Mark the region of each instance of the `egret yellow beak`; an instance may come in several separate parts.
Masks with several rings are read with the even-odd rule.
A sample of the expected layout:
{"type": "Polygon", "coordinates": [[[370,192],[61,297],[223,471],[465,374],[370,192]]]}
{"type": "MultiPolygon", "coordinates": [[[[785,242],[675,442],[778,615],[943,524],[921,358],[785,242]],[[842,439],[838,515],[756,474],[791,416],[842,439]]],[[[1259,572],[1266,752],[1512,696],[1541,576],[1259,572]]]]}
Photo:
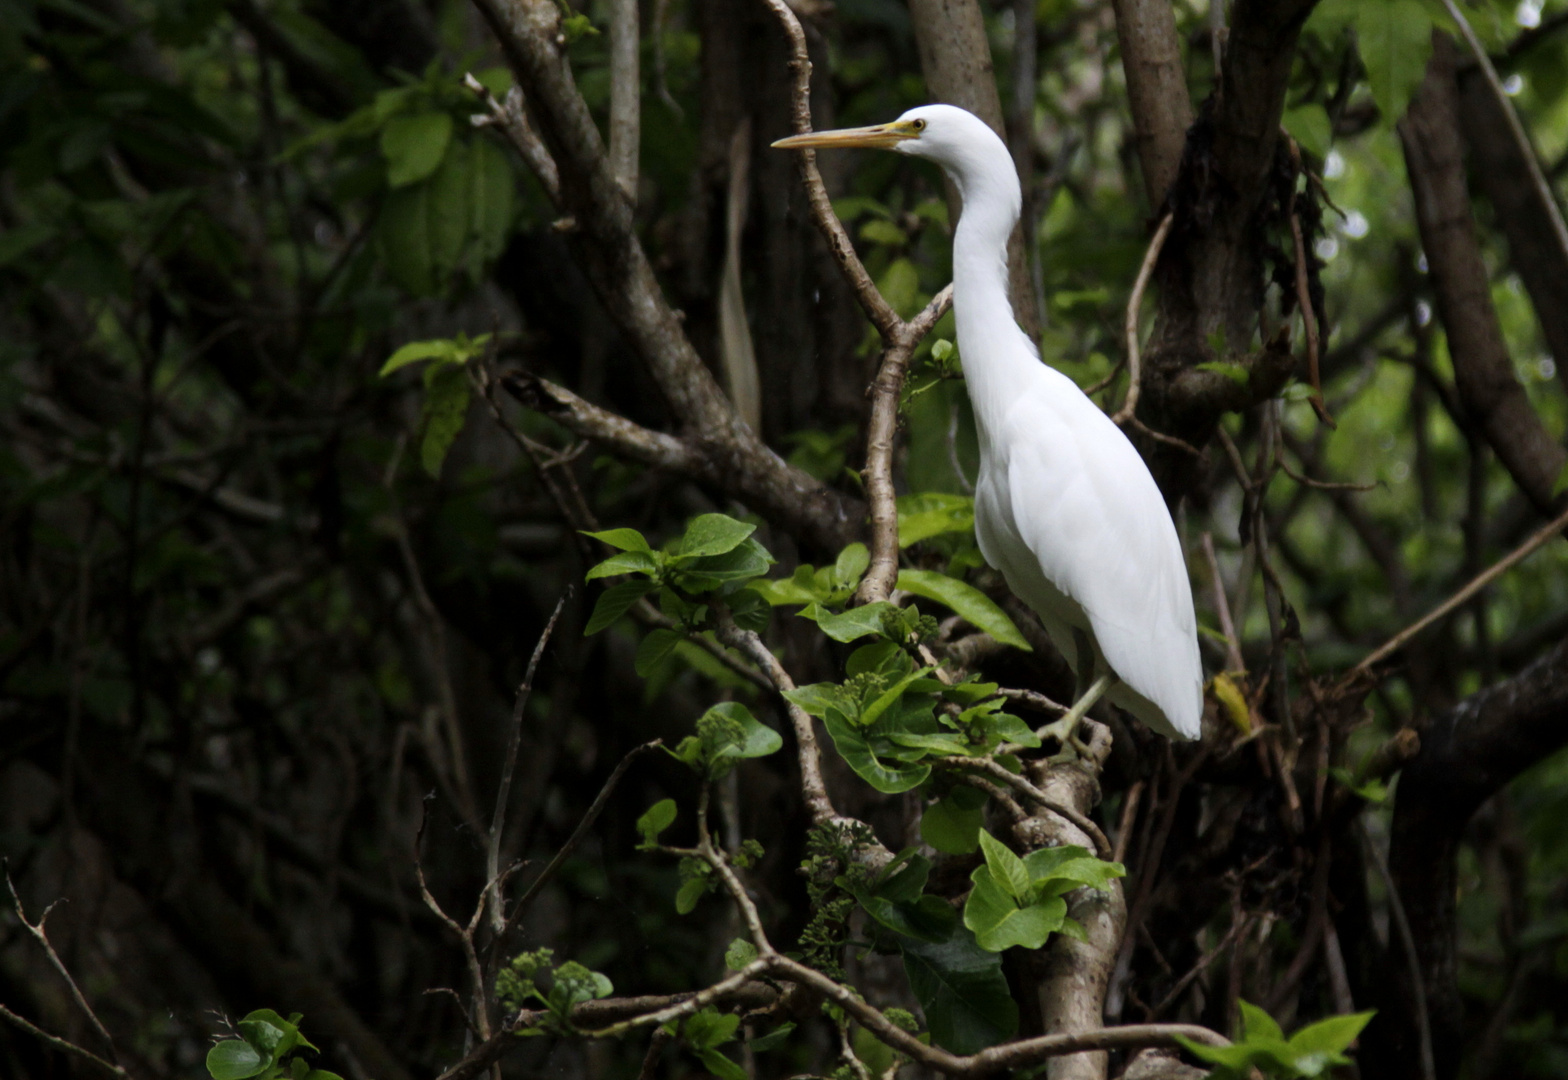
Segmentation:
{"type": "Polygon", "coordinates": [[[891,149],[904,141],[918,137],[923,123],[919,127],[915,121],[897,121],[881,125],[809,133],[785,138],[772,143],[773,148],[803,149],[812,148],[859,147],[891,149]]]}

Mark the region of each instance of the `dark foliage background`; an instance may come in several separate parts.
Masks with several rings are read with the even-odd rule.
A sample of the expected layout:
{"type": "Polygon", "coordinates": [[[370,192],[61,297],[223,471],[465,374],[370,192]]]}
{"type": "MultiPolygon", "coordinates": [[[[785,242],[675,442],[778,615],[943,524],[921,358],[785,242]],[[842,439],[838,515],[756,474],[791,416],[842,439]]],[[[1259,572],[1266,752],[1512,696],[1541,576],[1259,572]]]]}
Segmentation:
{"type": "MultiPolygon", "coordinates": [[[[622,755],[653,737],[676,743],[713,701],[735,697],[782,729],[776,701],[689,643],[641,678],[632,667],[644,625],[582,635],[598,586],[557,492],[601,522],[667,538],[698,512],[754,512],[722,484],[632,462],[497,393],[503,415],[545,455],[531,460],[475,396],[448,456],[426,468],[429,391],[415,372],[377,373],[405,342],[494,333],[490,363],[546,377],[647,428],[679,427],[658,384],[604,309],[540,185],[459,80],[469,70],[501,94],[512,82],[493,34],[463,0],[4,0],[0,19],[0,847],[30,917],[59,897],[50,935],[138,1077],[198,1077],[211,1035],[253,1007],[300,1010],[328,1068],[388,1080],[437,1073],[465,1050],[462,1011],[435,987],[462,987],[463,961],[414,884],[416,834],[433,896],[464,918],[485,882],[484,847],[518,680],[557,600],[569,596],[528,704],[502,855],[540,868],[567,838],[622,755]]],[[[1355,1007],[1382,1010],[1363,1041],[1363,1076],[1419,1075],[1410,968],[1376,863],[1388,853],[1428,967],[1424,989],[1441,1075],[1568,1077],[1568,685],[1568,553],[1550,544],[1415,642],[1359,707],[1317,711],[1317,690],[1523,540],[1560,504],[1568,268],[1473,60],[1446,37],[1430,50],[1431,12],[1414,0],[1391,0],[1387,15],[1323,6],[1285,48],[1286,120],[1333,205],[1309,240],[1321,276],[1328,429],[1295,383],[1205,412],[1169,387],[1201,361],[1223,391],[1261,348],[1255,298],[1197,327],[1177,350],[1182,276],[1209,259],[1196,232],[1162,269],[1147,421],[1208,448],[1199,463],[1146,440],[1188,546],[1210,673],[1228,666],[1211,584],[1216,565],[1254,691],[1253,722],[1304,727],[1275,757],[1246,746],[1217,706],[1205,757],[1121,728],[1096,820],[1113,832],[1134,783],[1144,794],[1129,853],[1129,895],[1147,895],[1113,1019],[1188,1018],[1228,1031],[1238,997],[1266,1003],[1286,1025],[1338,1011],[1331,971],[1301,946],[1326,903],[1355,1007]],[[1465,152],[1482,262],[1461,304],[1417,218],[1443,194],[1406,163],[1442,161],[1443,143],[1465,152]],[[1390,794],[1329,779],[1408,728],[1423,747],[1390,794]],[[1484,370],[1455,344],[1486,309],[1497,332],[1484,370]],[[1259,486],[1245,492],[1214,429],[1220,427],[1259,486]],[[1295,825],[1279,771],[1300,777],[1295,825]]],[[[726,374],[720,310],[729,199],[746,204],[736,241],[766,444],[851,499],[856,486],[875,342],[811,224],[792,158],[765,145],[790,131],[788,50],[762,3],[662,0],[643,5],[641,166],[635,227],[697,353],[726,374]]],[[[1029,197],[1028,274],[1044,355],[1085,386],[1113,373],[1127,298],[1160,206],[1146,194],[1112,9],[1076,0],[980,4],[1029,197]]],[[[718,896],[677,917],[672,862],[636,852],[633,822],[657,798],[695,799],[695,781],[680,763],[652,754],[636,764],[583,844],[532,904],[508,950],[547,946],[611,977],[619,993],[676,993],[714,981],[739,923],[718,896]]],[[[949,214],[940,177],[926,165],[870,153],[824,157],[827,185],[885,296],[909,316],[948,280],[949,214]]],[[[929,99],[911,11],[892,0],[800,1],[811,29],[818,127],[876,122],[929,99]]],[[[1568,13],[1558,0],[1469,6],[1560,198],[1568,160],[1568,13]]],[[[789,948],[810,914],[799,875],[806,825],[788,755],[746,764],[718,794],[722,827],[767,849],[752,879],[775,941],[789,948]]],[[[912,400],[897,465],[901,492],[964,493],[976,459],[961,384],[948,379],[912,400]]],[[[50,1030],[103,1050],[34,941],[9,913],[0,918],[0,1003],[50,1030]]],[[[539,1039],[507,1058],[506,1075],[634,1076],[646,1044],[539,1039]]],[[[828,776],[842,810],[867,819],[894,851],[914,836],[918,796],[881,797],[839,765],[828,776]]],[[[843,651],[782,609],[767,634],[801,683],[837,677],[843,651]]],[[[1190,99],[1211,99],[1213,26],[1204,4],[1174,5],[1190,99]]],[[[94,1070],[0,1024],[0,1074],[27,1080],[94,1070]]],[[[1072,683],[1052,653],[987,652],[989,677],[1065,698],[1072,683]]],[[[808,1017],[790,1051],[756,1057],[759,1077],[833,1069],[832,1030],[808,1017]]],[[[610,88],[606,35],[585,34],[566,48],[584,99],[604,123],[610,88]]],[[[758,535],[784,564],[832,561],[822,535],[767,517],[758,535]]],[[[852,973],[869,997],[905,1001],[897,972],[870,958],[852,973]]],[[[957,548],[930,545],[907,558],[947,568],[957,548]]],[[[699,1075],[697,1060],[669,1051],[664,1075],[699,1075]]],[[[971,579],[1000,598],[1006,589],[971,559],[971,579]]]]}

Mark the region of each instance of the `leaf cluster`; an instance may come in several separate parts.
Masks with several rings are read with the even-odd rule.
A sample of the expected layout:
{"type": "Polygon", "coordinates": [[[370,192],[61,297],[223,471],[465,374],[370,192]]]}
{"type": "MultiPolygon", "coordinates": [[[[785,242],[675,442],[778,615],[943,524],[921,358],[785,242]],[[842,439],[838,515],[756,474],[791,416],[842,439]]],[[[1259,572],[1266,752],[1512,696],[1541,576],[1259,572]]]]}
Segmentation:
{"type": "Polygon", "coordinates": [[[303,1051],[320,1052],[299,1030],[301,1013],[293,1013],[286,1019],[271,1009],[260,1009],[249,1013],[235,1025],[240,1038],[220,1040],[208,1052],[204,1065],[213,1080],[342,1080],[336,1073],[312,1067],[301,1055],[303,1051]]]}
{"type": "Polygon", "coordinates": [[[1067,914],[1066,894],[1081,887],[1104,889],[1111,880],[1125,876],[1123,864],[1100,860],[1083,847],[1067,846],[1038,849],[1021,858],[986,831],[979,832],[979,843],[986,861],[971,873],[972,888],[964,910],[964,922],[983,949],[997,952],[1015,945],[1030,949],[1041,948],[1052,933],[1060,932],[1084,941],[1084,928],[1067,914]]]}
{"type": "Polygon", "coordinates": [[[543,948],[518,954],[497,973],[495,981],[496,998],[507,1010],[516,1012],[532,1001],[544,1006],[548,1014],[543,1024],[521,1029],[519,1033],[525,1035],[568,1032],[572,1031],[571,1010],[578,1004],[607,996],[613,992],[613,985],[607,977],[575,961],[568,961],[552,968],[554,954],[552,949],[543,948]],[[549,988],[541,987],[540,979],[549,974],[549,988]]]}
{"type": "Polygon", "coordinates": [[[1236,1043],[1227,1047],[1214,1047],[1196,1043],[1182,1036],[1176,1037],[1187,1050],[1202,1060],[1216,1066],[1210,1074],[1211,1080],[1249,1080],[1255,1069],[1271,1080],[1293,1080],[1320,1076],[1331,1067],[1351,1063],[1345,1053],[1374,1015],[1373,1011],[1335,1016],[1304,1027],[1287,1040],[1278,1024],[1260,1007],[1241,1001],[1242,1035],[1236,1043]]]}

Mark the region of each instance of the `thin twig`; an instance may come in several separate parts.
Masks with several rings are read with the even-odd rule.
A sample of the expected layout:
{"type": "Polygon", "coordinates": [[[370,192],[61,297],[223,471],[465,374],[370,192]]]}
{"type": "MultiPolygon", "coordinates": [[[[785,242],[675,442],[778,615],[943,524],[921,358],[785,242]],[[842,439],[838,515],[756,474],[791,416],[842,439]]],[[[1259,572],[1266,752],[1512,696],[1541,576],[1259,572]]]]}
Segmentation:
{"type": "Polygon", "coordinates": [[[1174,212],[1168,212],[1160,222],[1149,244],[1129,298],[1124,325],[1126,340],[1126,356],[1129,379],[1128,389],[1123,404],[1112,418],[1119,425],[1133,418],[1140,397],[1141,369],[1138,341],[1139,310],[1144,292],[1173,224],[1174,212]]]}
{"type": "Polygon", "coordinates": [[[1099,859],[1110,859],[1112,852],[1112,846],[1102,830],[1088,817],[1072,807],[1053,799],[1024,777],[1010,772],[999,763],[988,757],[970,757],[954,756],[937,759],[936,763],[952,768],[977,769],[986,773],[1000,783],[1011,787],[1042,808],[1063,818],[1075,826],[1093,841],[1099,859]]]}
{"type": "Polygon", "coordinates": [[[77,1055],[97,1065],[113,1075],[124,1078],[130,1076],[124,1068],[103,1059],[74,1043],[45,1031],[13,1012],[3,1004],[0,1004],[0,1017],[45,1042],[65,1052],[77,1055]]]}
{"type": "Polygon", "coordinates": [[[1435,1080],[1436,1075],[1429,1014],[1425,987],[1417,948],[1398,889],[1383,855],[1362,823],[1358,822],[1364,846],[1371,858],[1388,894],[1390,911],[1408,961],[1417,1012],[1418,1029],[1420,1038],[1420,1058],[1423,1080],[1435,1080]]]}
{"type": "MultiPolygon", "coordinates": [[[[1293,239],[1296,300],[1302,319],[1306,342],[1309,376],[1312,392],[1309,400],[1319,419],[1330,428],[1337,428],[1337,424],[1330,415],[1322,397],[1319,367],[1319,321],[1311,299],[1309,274],[1303,232],[1295,207],[1296,194],[1293,186],[1289,202],[1288,214],[1293,239]]],[[[1299,150],[1294,140],[1287,135],[1286,144],[1297,171],[1301,170],[1299,150]]]]}
{"type": "Polygon", "coordinates": [[[870,547],[871,563],[856,593],[857,603],[864,604],[887,600],[896,581],[898,564],[897,510],[892,471],[892,461],[899,414],[899,402],[910,358],[915,348],[951,305],[952,287],[949,283],[912,321],[897,323],[891,330],[872,390],[871,416],[868,426],[866,463],[862,474],[870,506],[871,540],[870,547]]]}
{"type": "Polygon", "coordinates": [[[1201,546],[1210,572],[1216,613],[1227,648],[1227,671],[1245,672],[1246,670],[1219,567],[1211,533],[1205,530],[1201,537],[1201,546]]]}
{"type": "MultiPolygon", "coordinates": [[[[89,1020],[94,1029],[110,1049],[111,1055],[117,1057],[114,1040],[87,1000],[48,938],[45,926],[48,916],[60,901],[50,904],[44,911],[35,925],[28,920],[18,892],[6,864],[5,877],[17,915],[22,924],[43,948],[51,964],[65,981],[74,1001],[89,1020]]],[[[124,1075],[124,1070],[117,1065],[109,1066],[124,1075]]]]}
{"type": "MultiPolygon", "coordinates": [[[[527,666],[524,678],[517,691],[512,714],[512,729],[489,832],[487,856],[487,878],[498,878],[501,840],[520,741],[524,715],[539,662],[572,590],[569,586],[559,600],[541,635],[527,666]]],[[[493,929],[498,936],[505,928],[504,901],[503,890],[498,887],[491,894],[491,920],[493,929]]]]}
{"type": "Polygon", "coordinates": [[[1481,573],[1428,614],[1399,632],[1357,664],[1347,675],[1345,681],[1361,677],[1370,671],[1372,667],[1397,652],[1412,638],[1428,627],[1464,605],[1477,593],[1568,527],[1568,510],[1533,534],[1516,549],[1481,573]]]}
{"type": "Polygon", "coordinates": [[[480,121],[499,127],[530,168],[553,205],[559,208],[561,201],[559,170],[553,158],[527,117],[521,89],[515,86],[508,91],[504,104],[497,99],[469,72],[463,79],[465,87],[481,99],[488,111],[488,115],[477,116],[473,122],[481,127],[480,121]]]}
{"type": "MultiPolygon", "coordinates": [[[[796,739],[803,798],[814,825],[835,820],[837,814],[829,797],[822,776],[820,751],[812,717],[797,705],[786,700],[786,707],[796,739]]],[[[743,630],[737,626],[727,612],[715,609],[718,639],[751,659],[769,678],[780,695],[795,689],[795,684],[781,663],[754,632],[743,630]]]]}
{"type": "Polygon", "coordinates": [[[1070,706],[1059,703],[1041,693],[1027,689],[999,688],[997,693],[1001,696],[1039,711],[1050,712],[1061,714],[1069,711],[1070,706]]]}
{"type": "Polygon", "coordinates": [[[1444,6],[1456,23],[1483,72],[1486,82],[1506,117],[1510,131],[1529,170],[1533,187],[1551,222],[1554,236],[1564,257],[1568,259],[1568,229],[1549,182],[1543,172],[1533,145],[1487,52],[1463,13],[1452,0],[1443,0],[1444,6]]]}
{"type": "Polygon", "coordinates": [[[1150,1010],[1148,1019],[1153,1020],[1173,1004],[1194,980],[1200,976],[1214,960],[1225,953],[1245,927],[1248,920],[1244,917],[1233,924],[1219,944],[1212,950],[1205,953],[1150,1010]]]}
{"type": "Polygon", "coordinates": [[[1126,793],[1119,817],[1116,843],[1112,852],[1111,861],[1121,863],[1125,861],[1126,854],[1141,797],[1147,782],[1141,779],[1133,784],[1126,793]]]}
{"type": "Polygon", "coordinates": [[[513,925],[530,902],[578,846],[607,804],[611,795],[629,767],[640,756],[662,746],[662,740],[656,739],[633,748],[621,759],[582,819],[567,841],[530,885],[514,906],[500,934],[504,935],[513,925]]]}

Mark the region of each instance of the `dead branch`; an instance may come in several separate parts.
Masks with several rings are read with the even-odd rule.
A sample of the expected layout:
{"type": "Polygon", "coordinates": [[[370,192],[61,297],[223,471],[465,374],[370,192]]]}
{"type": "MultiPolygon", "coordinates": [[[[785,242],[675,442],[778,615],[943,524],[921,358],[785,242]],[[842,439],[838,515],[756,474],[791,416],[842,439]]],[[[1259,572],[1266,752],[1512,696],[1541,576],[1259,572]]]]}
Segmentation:
{"type": "Polygon", "coordinates": [[[1148,246],[1129,298],[1124,324],[1129,385],[1123,404],[1111,418],[1119,425],[1133,418],[1139,400],[1141,381],[1141,365],[1138,342],[1139,311],[1144,292],[1173,224],[1175,213],[1167,212],[1160,222],[1148,246]]]}
{"type": "Polygon", "coordinates": [[[475,116],[472,121],[478,127],[482,121],[499,127],[533,173],[553,205],[559,207],[561,201],[559,172],[554,160],[533,128],[527,116],[521,89],[515,86],[509,90],[504,103],[500,102],[470,73],[465,73],[463,85],[486,105],[487,113],[475,116]]]}
{"type": "Polygon", "coordinates": [[[1359,678],[1370,672],[1375,665],[1396,653],[1411,639],[1430,626],[1461,607],[1485,587],[1568,527],[1568,511],[1564,511],[1532,535],[1523,543],[1469,582],[1432,611],[1396,634],[1362,660],[1345,677],[1345,682],[1359,678]]]}
{"type": "MultiPolygon", "coordinates": [[[[517,756],[521,741],[523,718],[532,690],[537,667],[571,592],[569,587],[557,604],[541,635],[527,666],[525,674],[515,696],[512,717],[512,729],[488,836],[486,868],[487,878],[494,881],[500,874],[500,851],[505,818],[517,756]]],[[[499,884],[491,893],[491,921],[494,932],[499,935],[505,930],[504,895],[499,884]]]]}

